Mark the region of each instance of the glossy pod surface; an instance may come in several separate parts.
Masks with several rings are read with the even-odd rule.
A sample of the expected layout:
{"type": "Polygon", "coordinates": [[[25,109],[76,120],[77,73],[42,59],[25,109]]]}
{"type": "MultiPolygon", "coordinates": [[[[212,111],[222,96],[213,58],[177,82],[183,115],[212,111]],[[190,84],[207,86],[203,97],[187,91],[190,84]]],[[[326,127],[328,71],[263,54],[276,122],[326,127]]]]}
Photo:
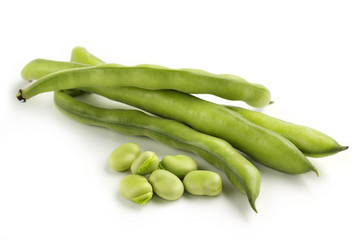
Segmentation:
{"type": "Polygon", "coordinates": [[[236,112],[250,121],[256,124],[273,131],[283,136],[292,142],[296,146],[306,155],[312,157],[322,157],[331,155],[347,149],[347,146],[342,146],[338,143],[332,138],[325,134],[317,130],[304,126],[295,124],[278,119],[259,112],[253,111],[246,109],[234,106],[226,106],[230,109],[236,112]]]}
{"type": "Polygon", "coordinates": [[[287,173],[294,174],[304,173],[310,171],[318,172],[315,168],[295,145],[280,135],[272,131],[252,123],[233,111],[223,106],[218,105],[181,92],[169,90],[150,90],[133,87],[122,87],[120,88],[85,88],[85,90],[98,94],[113,100],[120,101],[125,103],[142,109],[156,115],[177,120],[187,124],[197,130],[226,140],[237,148],[263,164],[274,169],[287,173]]]}
{"type": "Polygon", "coordinates": [[[149,177],[149,181],[151,184],[153,188],[155,193],[160,197],[167,200],[177,200],[183,195],[184,189],[183,183],[181,181],[177,176],[170,172],[165,170],[160,169],[152,172],[149,177]]]}
{"type": "Polygon", "coordinates": [[[197,170],[197,165],[195,161],[191,158],[187,156],[183,155],[178,155],[174,156],[167,156],[163,157],[163,158],[159,164],[159,169],[164,169],[171,172],[181,179],[185,177],[185,175],[192,171],[197,170]]]}
{"type": "Polygon", "coordinates": [[[120,146],[113,151],[109,158],[109,166],[116,171],[125,171],[129,169],[131,165],[134,161],[141,153],[140,147],[135,143],[131,142],[132,143],[127,143],[120,146]]]}
{"type": "MultiPolygon", "coordinates": [[[[240,150],[266,166],[285,173],[296,174],[312,171],[318,173],[316,169],[296,146],[288,140],[280,135],[272,131],[252,123],[243,117],[231,110],[223,106],[218,105],[181,92],[169,90],[149,90],[133,87],[122,87],[120,88],[85,88],[85,90],[101,95],[110,99],[122,102],[142,109],[156,115],[180,121],[204,133],[224,139],[240,150]]],[[[235,81],[241,82],[235,77],[231,77],[235,81]]]]}
{"type": "Polygon", "coordinates": [[[270,100],[270,93],[265,87],[258,84],[254,84],[229,77],[226,75],[219,75],[190,70],[172,69],[151,65],[143,65],[128,67],[116,64],[102,64],[97,66],[71,69],[59,71],[46,75],[25,89],[20,91],[17,96],[19,100],[24,101],[40,93],[67,89],[91,87],[106,87],[111,88],[127,86],[133,86],[148,89],[172,89],[189,93],[201,93],[212,94],[224,98],[232,100],[241,100],[255,107],[261,107],[267,105],[270,100]]]}
{"type": "Polygon", "coordinates": [[[220,194],[222,190],[222,183],[220,175],[214,172],[210,171],[200,170],[196,170],[198,171],[193,171],[187,174],[183,180],[184,186],[186,191],[194,195],[216,196],[220,194]]]}
{"type": "Polygon", "coordinates": [[[119,189],[121,194],[126,198],[134,202],[138,203],[142,205],[146,204],[146,202],[152,198],[153,194],[153,190],[151,185],[145,177],[138,175],[128,175],[124,177],[123,177],[120,183],[120,185],[119,189]]]}
{"type": "Polygon", "coordinates": [[[226,140],[236,148],[245,153],[257,161],[269,167],[282,172],[292,174],[299,174],[313,171],[317,173],[316,169],[298,148],[288,140],[277,133],[250,122],[240,115],[225,107],[196,97],[185,93],[171,90],[149,90],[132,87],[123,87],[114,89],[96,88],[88,88],[87,91],[103,96],[107,98],[125,103],[162,117],[176,120],[184,123],[201,132],[226,140]]]}
{"type": "Polygon", "coordinates": [[[157,169],[159,162],[159,160],[157,156],[154,152],[150,151],[146,151],[146,152],[141,153],[134,161],[131,166],[131,172],[134,174],[144,175],[148,174],[157,169]]]}
{"type": "Polygon", "coordinates": [[[256,212],[255,201],[259,193],[260,188],[261,176],[258,170],[246,159],[233,148],[230,144],[223,140],[212,136],[201,133],[183,124],[176,121],[150,116],[142,112],[135,110],[106,109],[97,107],[81,102],[62,92],[55,92],[54,97],[56,107],[66,115],[79,122],[92,125],[105,127],[111,130],[133,135],[147,136],[157,141],[176,148],[192,152],[198,155],[211,164],[223,170],[228,178],[235,187],[246,194],[250,204],[256,212]]]}

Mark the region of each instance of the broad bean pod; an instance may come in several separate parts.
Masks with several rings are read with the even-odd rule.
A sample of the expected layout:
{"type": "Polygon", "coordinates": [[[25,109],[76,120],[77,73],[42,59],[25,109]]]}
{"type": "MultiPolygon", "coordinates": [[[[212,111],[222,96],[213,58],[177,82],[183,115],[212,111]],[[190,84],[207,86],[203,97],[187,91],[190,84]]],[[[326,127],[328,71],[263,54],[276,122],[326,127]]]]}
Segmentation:
{"type": "MultiPolygon", "coordinates": [[[[295,124],[275,118],[259,112],[250,110],[235,106],[226,106],[230,109],[238,113],[250,121],[258,125],[278,133],[292,142],[303,153],[307,156],[314,157],[323,157],[331,155],[347,149],[349,146],[343,146],[327,135],[315,129],[306,126],[295,124]]],[[[71,60],[82,64],[95,65],[103,64],[104,62],[88,52],[85,48],[75,47],[72,52],[71,60]]],[[[60,62],[57,71],[65,69],[60,62]]],[[[226,76],[242,80],[239,77],[229,74],[226,76]]],[[[54,66],[53,69],[57,69],[54,66]]]]}
{"type": "MultiPolygon", "coordinates": [[[[70,62],[58,61],[43,59],[36,59],[31,61],[22,69],[21,74],[22,78],[30,82],[33,80],[36,80],[47,75],[58,71],[75,68],[88,67],[89,65],[78,62],[70,62]]],[[[73,53],[75,53],[75,60],[81,60],[85,61],[85,60],[89,63],[93,64],[95,63],[100,64],[99,62],[95,62],[97,58],[86,51],[86,52],[81,51],[74,47],[73,53]],[[89,58],[85,57],[89,55],[89,58]]],[[[64,91],[72,95],[81,95],[87,92],[77,89],[69,89],[64,91]]]]}
{"type": "Polygon", "coordinates": [[[139,87],[152,90],[161,89],[172,89],[188,93],[201,94],[211,94],[231,100],[241,100],[255,107],[261,107],[267,105],[270,100],[270,92],[264,86],[257,84],[253,84],[246,81],[224,75],[218,75],[196,70],[182,69],[172,69],[159,66],[149,65],[141,65],[130,67],[114,64],[100,64],[102,65],[88,67],[71,69],[54,72],[43,77],[28,87],[18,92],[17,97],[20,101],[24,101],[40,93],[67,89],[93,87],[104,87],[111,88],[129,86],[139,87]]]}
{"type": "Polygon", "coordinates": [[[111,88],[87,88],[86,90],[113,100],[125,103],[162,117],[176,120],[182,122],[199,131],[225,140],[239,150],[250,156],[255,160],[269,167],[282,172],[292,174],[299,174],[313,171],[318,174],[316,169],[298,148],[288,140],[279,134],[255,124],[249,121],[240,115],[225,107],[199,98],[185,93],[171,90],[149,90],[133,87],[111,88]]]}
{"type": "MultiPolygon", "coordinates": [[[[87,49],[83,49],[80,51],[73,51],[72,54],[72,60],[75,59],[84,59],[84,56],[93,56],[93,55],[86,50],[87,49]]],[[[303,159],[299,162],[302,162],[306,164],[304,165],[308,167],[315,172],[317,175],[318,173],[315,167],[312,166],[312,164],[300,154],[300,157],[303,159]]],[[[94,65],[94,61],[96,64],[101,64],[105,62],[97,62],[98,57],[97,59],[94,55],[94,59],[90,59],[87,61],[79,61],[79,63],[85,64],[94,65]]],[[[238,77],[233,75],[227,74],[229,75],[223,75],[229,78],[237,79],[237,80],[241,81],[241,78],[238,77]]],[[[269,125],[263,124],[264,125],[259,124],[262,126],[265,127],[269,125]]],[[[279,131],[277,132],[282,136],[284,136],[280,134],[283,132],[279,131]]],[[[287,135],[288,134],[284,134],[285,139],[287,135]]],[[[296,151],[299,155],[299,153],[295,148],[295,153],[296,151]]],[[[195,71],[201,71],[199,70],[192,70],[195,71]]],[[[314,144],[317,141],[313,141],[314,144]]],[[[260,161],[260,162],[264,163],[261,161],[260,161]]],[[[302,149],[304,148],[299,148],[302,149]]]]}
{"type": "Polygon", "coordinates": [[[201,132],[224,139],[236,148],[250,156],[259,162],[269,167],[282,172],[292,174],[298,174],[313,171],[318,174],[317,170],[297,147],[287,139],[272,131],[250,122],[240,115],[231,110],[217,104],[209,102],[188,94],[171,90],[150,90],[134,87],[122,87],[118,88],[82,88],[87,91],[95,93],[110,99],[122,102],[139,108],[159,116],[176,120],[186,124],[201,132]]]}
{"type": "Polygon", "coordinates": [[[239,107],[233,106],[226,106],[230,109],[234,111],[244,117],[248,120],[254,123],[263,127],[271,130],[278,133],[283,136],[289,140],[296,146],[306,155],[312,157],[323,157],[331,155],[347,149],[349,146],[342,146],[332,138],[325,134],[319,131],[309,127],[295,124],[272,117],[260,112],[250,110],[239,107]]]}
{"type": "Polygon", "coordinates": [[[137,110],[106,109],[97,107],[81,102],[58,90],[54,95],[55,105],[61,112],[79,122],[92,125],[104,127],[114,131],[132,135],[139,135],[149,137],[157,141],[173,147],[195,153],[214,166],[224,171],[231,183],[239,190],[246,194],[251,206],[256,212],[255,201],[259,193],[260,187],[261,176],[257,168],[233,148],[230,144],[223,140],[197,131],[177,121],[151,116],[137,110]]]}

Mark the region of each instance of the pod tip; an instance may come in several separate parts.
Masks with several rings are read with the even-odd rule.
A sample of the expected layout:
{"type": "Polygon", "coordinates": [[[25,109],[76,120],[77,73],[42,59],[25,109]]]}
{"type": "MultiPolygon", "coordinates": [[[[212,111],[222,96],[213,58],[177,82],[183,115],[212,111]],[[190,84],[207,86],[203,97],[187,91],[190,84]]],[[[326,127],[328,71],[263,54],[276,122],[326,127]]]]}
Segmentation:
{"type": "Polygon", "coordinates": [[[317,169],[315,167],[311,170],[313,170],[317,176],[318,177],[319,177],[319,173],[317,169]]]}
{"type": "Polygon", "coordinates": [[[22,93],[22,89],[19,89],[19,90],[16,96],[19,101],[22,102],[26,102],[26,100],[27,99],[23,98],[22,93]]]}
{"type": "Polygon", "coordinates": [[[258,212],[256,208],[255,203],[255,202],[251,200],[249,201],[252,208],[257,214],[258,212]]]}
{"type": "Polygon", "coordinates": [[[342,145],[339,146],[335,148],[330,151],[329,150],[329,155],[341,152],[348,149],[350,147],[348,146],[340,146],[342,145]]]}

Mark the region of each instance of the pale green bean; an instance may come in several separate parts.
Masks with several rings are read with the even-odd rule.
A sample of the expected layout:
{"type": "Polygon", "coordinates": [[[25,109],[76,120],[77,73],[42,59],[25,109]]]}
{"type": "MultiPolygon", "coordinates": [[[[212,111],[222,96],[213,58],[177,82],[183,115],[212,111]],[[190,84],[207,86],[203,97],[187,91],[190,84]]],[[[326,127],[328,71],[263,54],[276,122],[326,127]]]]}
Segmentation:
{"type": "Polygon", "coordinates": [[[183,181],[185,188],[186,191],[194,195],[216,196],[220,194],[222,190],[222,183],[220,175],[214,172],[210,171],[200,170],[196,170],[198,171],[193,171],[188,173],[184,178],[183,181]]]}
{"type": "Polygon", "coordinates": [[[134,174],[144,175],[148,174],[157,169],[159,162],[159,160],[157,156],[154,152],[150,151],[146,151],[146,152],[141,153],[134,161],[131,165],[131,172],[134,174]]]}
{"type": "Polygon", "coordinates": [[[177,155],[175,156],[167,156],[163,157],[163,158],[159,164],[159,168],[167,170],[171,172],[181,179],[188,173],[192,171],[197,170],[197,165],[195,161],[191,158],[187,156],[183,155],[177,155]]]}
{"type": "Polygon", "coordinates": [[[131,142],[122,145],[115,149],[112,153],[109,158],[109,166],[116,171],[125,171],[129,169],[131,165],[134,161],[141,153],[140,147],[135,143],[131,142]]]}
{"type": "Polygon", "coordinates": [[[153,194],[153,190],[151,185],[145,177],[138,175],[127,175],[121,180],[119,189],[121,194],[126,198],[132,201],[140,204],[143,205],[152,198],[153,194]]]}
{"type": "Polygon", "coordinates": [[[184,189],[183,183],[181,181],[177,176],[170,172],[165,170],[159,169],[152,172],[149,177],[149,181],[151,184],[153,188],[155,193],[160,197],[167,200],[177,200],[183,195],[184,189]]]}

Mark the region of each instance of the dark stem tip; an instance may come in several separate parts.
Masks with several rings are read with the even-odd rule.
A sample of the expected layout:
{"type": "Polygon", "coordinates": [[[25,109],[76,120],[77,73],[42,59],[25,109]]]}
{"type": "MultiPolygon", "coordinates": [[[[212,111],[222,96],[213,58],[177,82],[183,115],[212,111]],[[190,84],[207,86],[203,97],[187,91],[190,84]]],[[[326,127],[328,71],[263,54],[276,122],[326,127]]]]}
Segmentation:
{"type": "Polygon", "coordinates": [[[26,100],[27,99],[23,98],[22,93],[22,89],[19,89],[19,91],[16,96],[19,101],[22,102],[26,102],[26,100]]]}

